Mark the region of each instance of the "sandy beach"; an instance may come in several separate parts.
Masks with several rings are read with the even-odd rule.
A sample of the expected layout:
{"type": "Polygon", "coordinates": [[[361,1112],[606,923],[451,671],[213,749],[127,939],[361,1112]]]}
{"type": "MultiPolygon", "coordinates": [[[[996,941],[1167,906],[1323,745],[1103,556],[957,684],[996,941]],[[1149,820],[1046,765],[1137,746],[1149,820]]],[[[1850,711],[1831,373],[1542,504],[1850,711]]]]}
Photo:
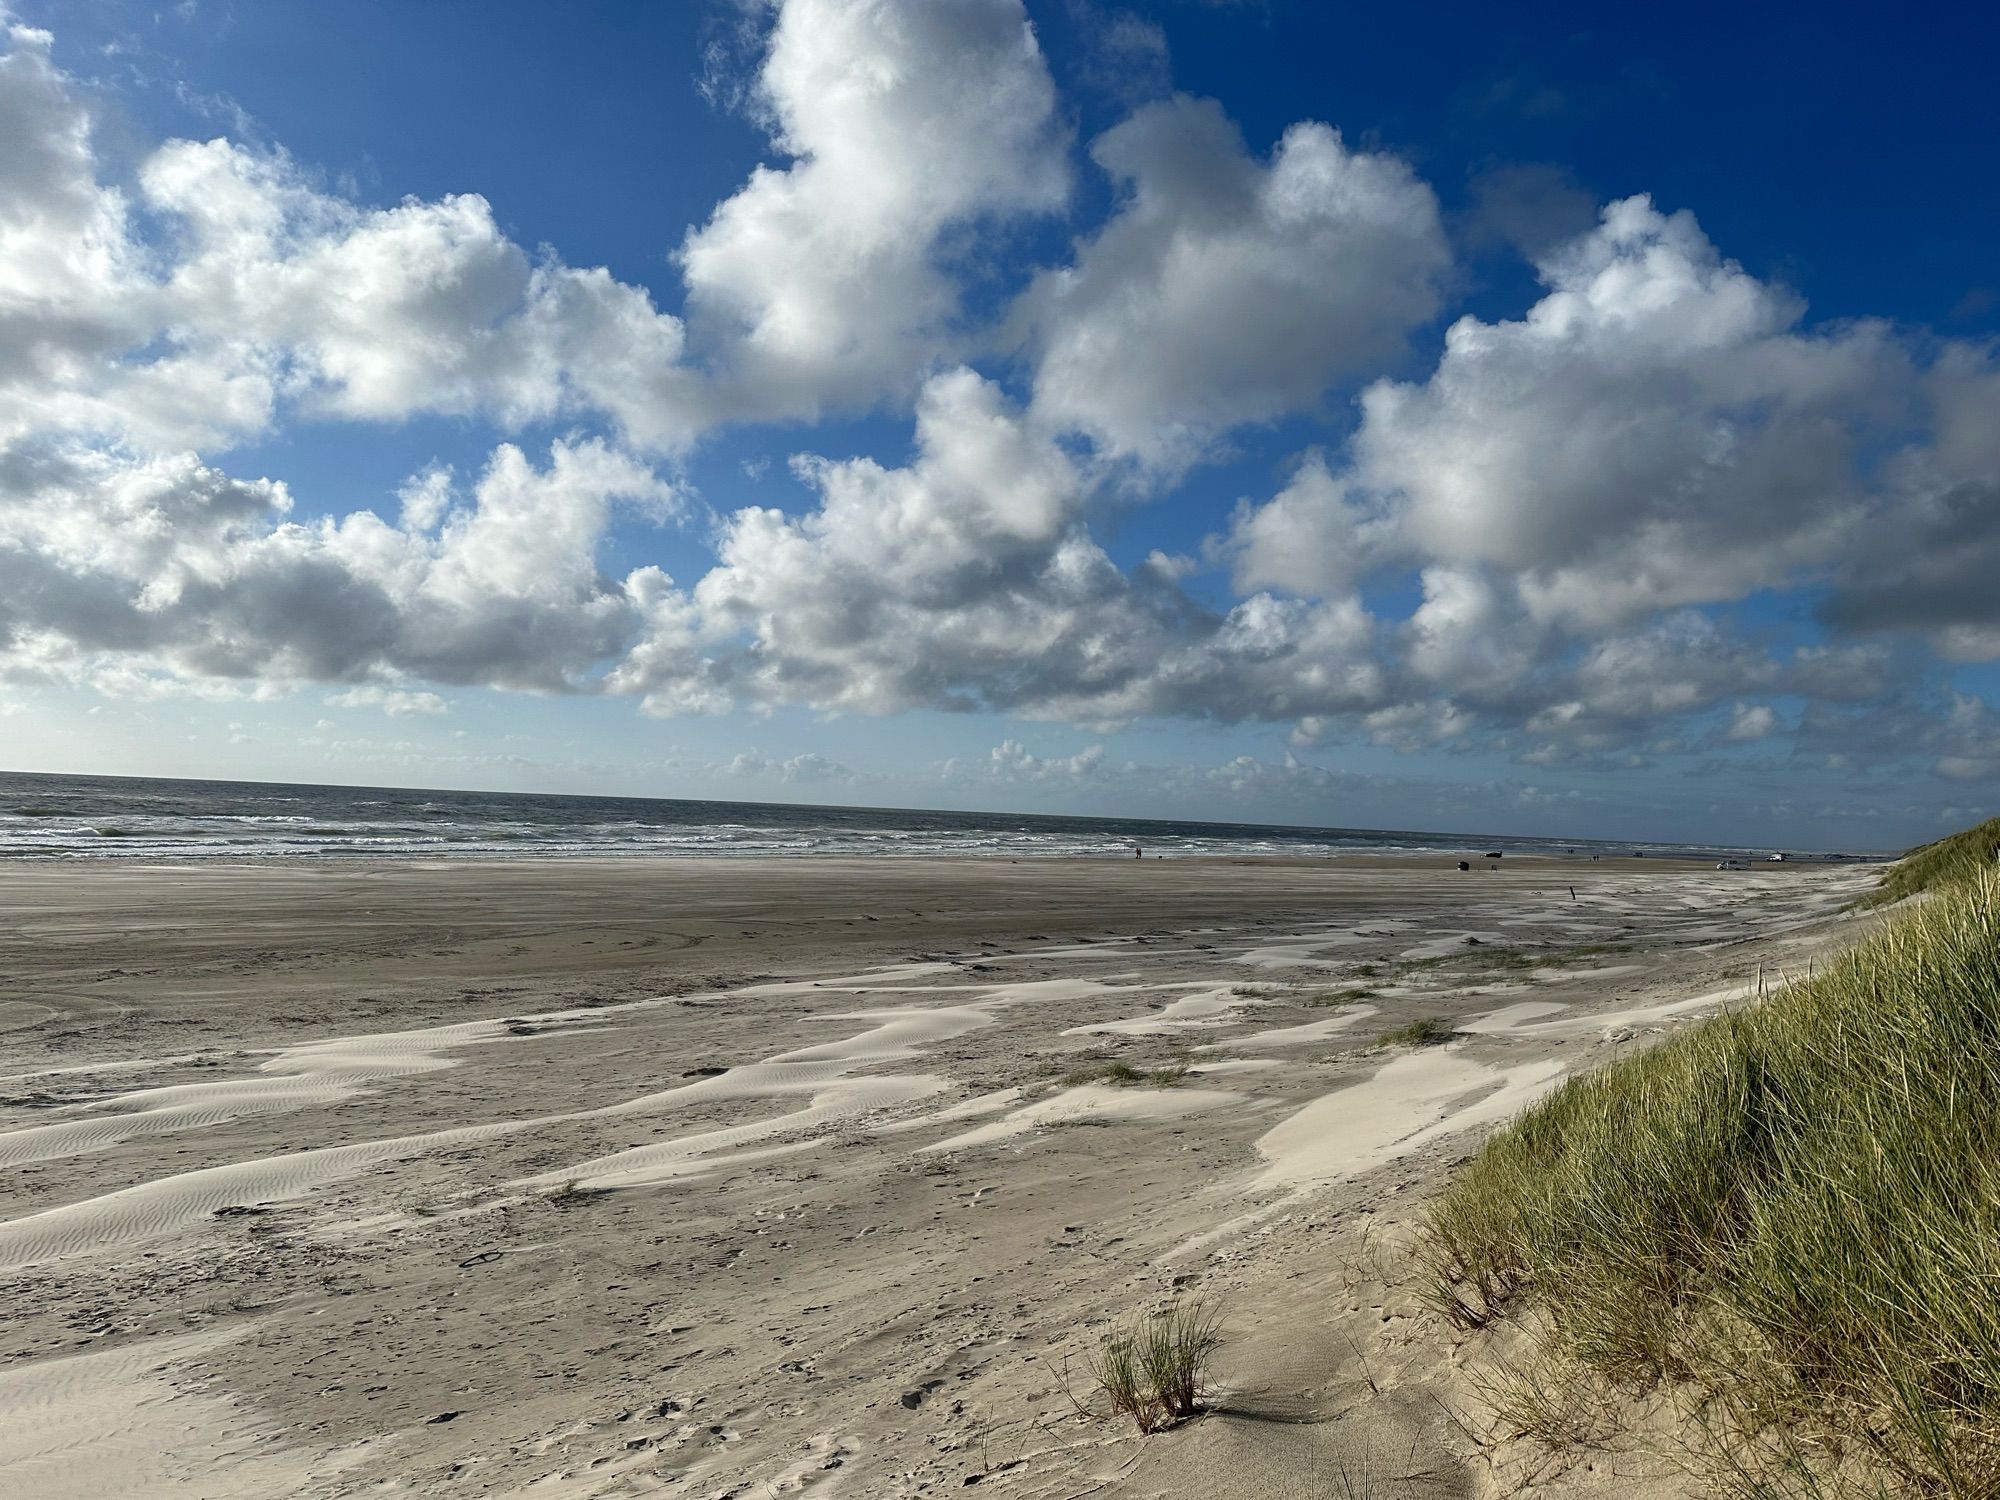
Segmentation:
{"type": "MultiPolygon", "coordinates": [[[[1381,1267],[1376,1248],[1481,1134],[1566,1078],[1805,966],[1862,929],[1842,908],[1876,879],[1872,869],[1511,859],[1461,874],[1451,859],[1339,860],[699,860],[0,866],[0,1309],[0,1494],[28,1496],[922,1496],[976,1486],[1023,1496],[1314,1496],[1359,1477],[1405,1492],[1480,1494],[1497,1479],[1451,1406],[1463,1383],[1451,1348],[1381,1267]],[[1212,1298],[1227,1324],[1213,1414],[1154,1438],[1077,1415],[1085,1360],[1111,1322],[1173,1294],[1212,1298]],[[1456,1033],[1440,1047],[1382,1046],[1384,1033],[1429,1018],[1456,1033]],[[1086,1076],[1114,1063],[1159,1076],[1132,1086],[1086,1076]]],[[[1567,1480],[1578,1492],[1631,1479],[1603,1469],[1567,1480]]]]}

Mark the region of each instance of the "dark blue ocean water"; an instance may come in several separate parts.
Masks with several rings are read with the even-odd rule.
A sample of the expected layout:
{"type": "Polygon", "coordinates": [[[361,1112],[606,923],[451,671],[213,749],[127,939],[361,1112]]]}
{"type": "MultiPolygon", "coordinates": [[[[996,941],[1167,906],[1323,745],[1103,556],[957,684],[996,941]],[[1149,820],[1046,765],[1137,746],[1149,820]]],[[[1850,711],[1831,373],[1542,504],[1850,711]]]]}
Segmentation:
{"type": "MultiPolygon", "coordinates": [[[[879,856],[1127,856],[1136,842],[1150,855],[1304,855],[1398,850],[1631,853],[1634,845],[1496,836],[967,812],[798,806],[775,804],[0,773],[0,858],[358,857],[563,857],[651,855],[879,856]]],[[[1706,846],[1649,845],[1648,855],[1734,853],[1706,846]]]]}

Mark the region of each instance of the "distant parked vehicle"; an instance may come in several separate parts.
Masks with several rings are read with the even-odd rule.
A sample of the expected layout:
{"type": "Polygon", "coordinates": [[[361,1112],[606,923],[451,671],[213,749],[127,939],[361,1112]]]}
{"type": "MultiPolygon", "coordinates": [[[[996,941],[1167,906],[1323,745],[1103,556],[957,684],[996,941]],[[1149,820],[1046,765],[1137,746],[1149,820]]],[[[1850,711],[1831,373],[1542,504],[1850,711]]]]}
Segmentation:
{"type": "Polygon", "coordinates": [[[1715,867],[1717,870],[1738,871],[1747,869],[1747,865],[1741,861],[1731,860],[1725,860],[1717,863],[1715,867]]]}
{"type": "Polygon", "coordinates": [[[1788,856],[1781,852],[1776,852],[1768,856],[1769,862],[1784,862],[1788,856]]]}

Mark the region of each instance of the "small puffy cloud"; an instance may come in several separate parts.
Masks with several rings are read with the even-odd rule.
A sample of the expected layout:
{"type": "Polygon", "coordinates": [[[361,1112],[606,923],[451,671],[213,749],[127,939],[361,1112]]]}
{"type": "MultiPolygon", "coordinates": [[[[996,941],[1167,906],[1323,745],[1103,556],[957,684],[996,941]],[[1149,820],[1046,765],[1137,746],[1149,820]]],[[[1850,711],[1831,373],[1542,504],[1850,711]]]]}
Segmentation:
{"type": "Polygon", "coordinates": [[[1778,731],[1778,718],[1775,710],[1768,704],[1737,704],[1723,738],[1732,743],[1748,743],[1767,739],[1778,731]]]}
{"type": "Polygon", "coordinates": [[[1045,757],[1030,753],[1019,740],[1007,739],[992,748],[985,769],[990,778],[1005,781],[1055,782],[1073,782],[1087,780],[1105,768],[1106,754],[1104,745],[1092,745],[1069,756],[1045,757]]]}
{"type": "Polygon", "coordinates": [[[1448,263],[1434,195],[1399,158],[1348,149],[1337,131],[1310,121],[1289,127],[1267,163],[1254,158],[1217,103],[1181,96],[1144,107],[1093,143],[1092,157],[1120,185],[1125,201],[1109,223],[1077,245],[1072,265],[1040,275],[1015,310],[1035,362],[1034,411],[1045,423],[1087,433],[1105,454],[1168,469],[1196,460],[1218,433],[1314,406],[1332,381],[1395,356],[1409,330],[1437,312],[1439,281],[1448,263]]]}
{"type": "Polygon", "coordinates": [[[429,532],[440,523],[455,500],[454,474],[450,465],[432,463],[408,479],[397,491],[401,503],[400,522],[402,529],[411,532],[429,532]]]}
{"type": "Polygon", "coordinates": [[[856,779],[856,773],[845,765],[815,752],[806,752],[782,759],[770,758],[755,749],[737,753],[722,769],[723,774],[740,779],[775,779],[786,784],[827,783],[849,782],[856,779]]]}
{"type": "Polygon", "coordinates": [[[1405,660],[1410,671],[1425,683],[1473,701],[1504,700],[1518,691],[1543,660],[1548,648],[1548,632],[1529,616],[1510,580],[1483,570],[1437,566],[1426,568],[1421,575],[1422,601],[1404,624],[1405,660]]]}
{"type": "Polygon", "coordinates": [[[1456,744],[1472,732],[1477,722],[1476,716],[1448,699],[1404,701],[1366,714],[1362,721],[1369,738],[1375,743],[1406,751],[1414,751],[1456,744]]]}
{"type": "Polygon", "coordinates": [[[1316,448],[1305,455],[1287,485],[1261,507],[1239,502],[1228,534],[1214,550],[1230,564],[1233,583],[1239,591],[1267,588],[1308,596],[1346,593],[1379,564],[1390,540],[1381,517],[1370,512],[1367,496],[1358,494],[1348,477],[1331,472],[1325,454],[1316,448]]]}
{"type": "Polygon", "coordinates": [[[1579,695],[1595,715],[1638,722],[1667,719],[1700,710],[1743,691],[1777,684],[1782,666],[1768,653],[1727,635],[1712,618],[1693,611],[1681,611],[1642,632],[1606,638],[1587,649],[1573,676],[1579,695]]]}
{"type": "Polygon", "coordinates": [[[732,415],[815,414],[823,404],[864,405],[885,391],[906,389],[956,330],[961,303],[948,263],[963,250],[963,231],[1010,216],[1054,210],[1068,194],[1066,144],[1052,82],[1020,0],[928,0],[922,5],[892,5],[873,0],[789,0],[780,8],[757,83],[756,100],[791,166],[761,167],[687,239],[681,253],[692,318],[712,348],[722,386],[718,408],[732,415]]]}

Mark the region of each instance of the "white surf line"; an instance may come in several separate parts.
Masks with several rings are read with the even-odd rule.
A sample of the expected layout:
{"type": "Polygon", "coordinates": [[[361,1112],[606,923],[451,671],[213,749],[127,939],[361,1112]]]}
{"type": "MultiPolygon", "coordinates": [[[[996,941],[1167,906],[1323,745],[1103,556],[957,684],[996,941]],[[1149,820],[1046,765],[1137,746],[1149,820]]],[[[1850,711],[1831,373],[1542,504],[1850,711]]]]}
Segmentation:
{"type": "Polygon", "coordinates": [[[1066,1090],[1012,1111],[1000,1119],[941,1141],[918,1148],[919,1155],[966,1150],[1015,1137],[1045,1126],[1077,1123],[1086,1120],[1124,1121],[1174,1118],[1238,1102],[1243,1096],[1233,1092],[1178,1089],[1140,1089],[1087,1085],[1066,1090]]]}

